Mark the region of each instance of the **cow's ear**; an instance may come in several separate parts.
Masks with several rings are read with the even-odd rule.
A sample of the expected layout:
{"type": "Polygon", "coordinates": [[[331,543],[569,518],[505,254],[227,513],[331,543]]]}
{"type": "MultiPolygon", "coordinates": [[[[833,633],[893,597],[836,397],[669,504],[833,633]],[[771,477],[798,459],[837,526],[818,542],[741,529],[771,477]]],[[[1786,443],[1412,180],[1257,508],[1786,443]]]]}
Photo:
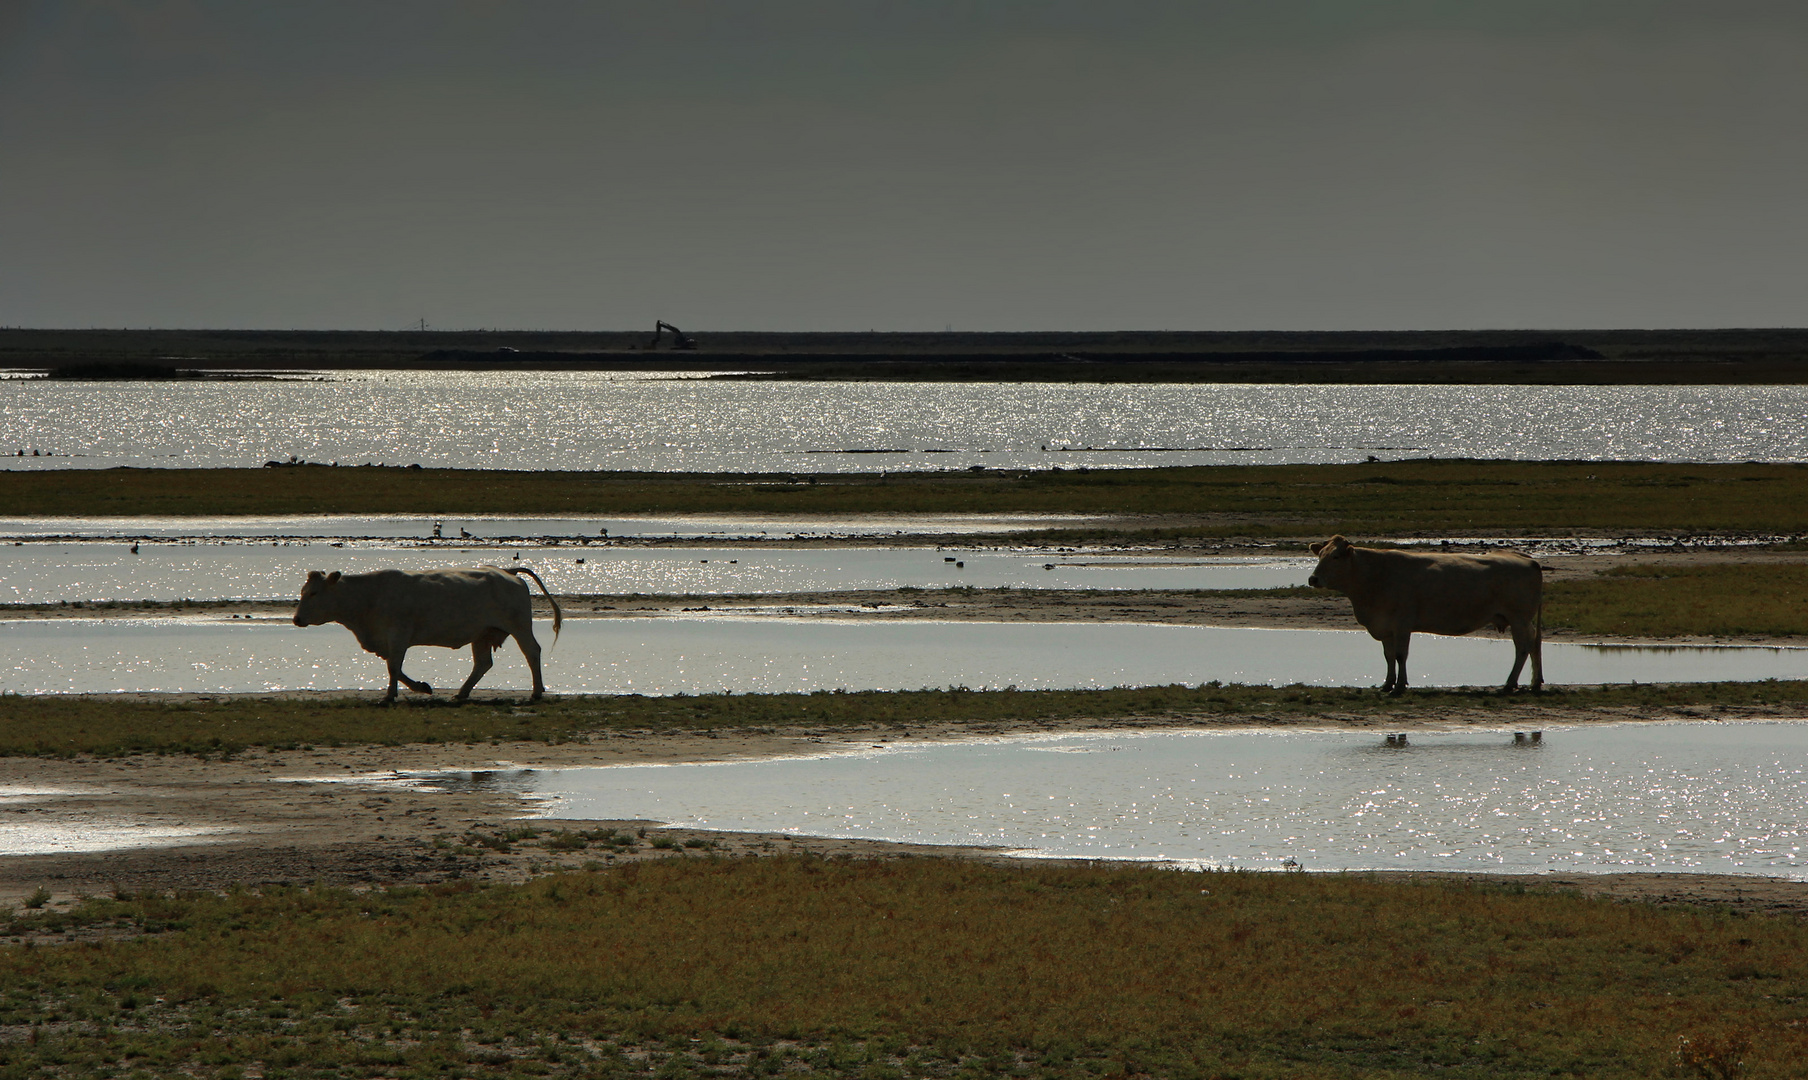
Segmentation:
{"type": "Polygon", "coordinates": [[[1321,554],[1324,548],[1328,546],[1326,543],[1314,543],[1310,545],[1310,552],[1316,556],[1321,554]]]}
{"type": "Polygon", "coordinates": [[[316,570],[308,571],[307,580],[310,583],[322,580],[325,576],[323,572],[316,570]]]}
{"type": "Polygon", "coordinates": [[[340,571],[335,571],[326,577],[326,584],[331,585],[337,583],[342,576],[340,571]]]}

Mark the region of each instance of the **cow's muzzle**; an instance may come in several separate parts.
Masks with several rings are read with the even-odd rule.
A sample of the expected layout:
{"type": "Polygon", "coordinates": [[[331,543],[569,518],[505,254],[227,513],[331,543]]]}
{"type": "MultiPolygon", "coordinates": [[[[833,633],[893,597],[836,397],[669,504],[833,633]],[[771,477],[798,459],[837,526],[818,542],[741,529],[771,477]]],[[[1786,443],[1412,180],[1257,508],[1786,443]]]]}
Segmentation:
{"type": "Polygon", "coordinates": [[[1315,588],[1321,587],[1318,579],[1316,575],[1311,575],[1308,580],[1308,586],[1315,588]]]}

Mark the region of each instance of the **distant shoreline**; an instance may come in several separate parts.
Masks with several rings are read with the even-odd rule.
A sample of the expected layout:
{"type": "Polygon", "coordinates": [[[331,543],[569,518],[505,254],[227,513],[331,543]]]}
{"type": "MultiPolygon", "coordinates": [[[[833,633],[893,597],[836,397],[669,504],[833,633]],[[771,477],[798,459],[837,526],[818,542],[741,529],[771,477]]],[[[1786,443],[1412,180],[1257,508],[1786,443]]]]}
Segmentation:
{"type": "Polygon", "coordinates": [[[0,369],[75,372],[74,378],[184,378],[359,369],[497,371],[690,371],[724,379],[973,382],[1629,385],[1798,384],[1808,382],[1808,329],[1466,331],[993,333],[833,333],[697,332],[694,349],[671,349],[669,336],[656,347],[646,332],[416,331],[58,330],[0,329],[0,369]]]}

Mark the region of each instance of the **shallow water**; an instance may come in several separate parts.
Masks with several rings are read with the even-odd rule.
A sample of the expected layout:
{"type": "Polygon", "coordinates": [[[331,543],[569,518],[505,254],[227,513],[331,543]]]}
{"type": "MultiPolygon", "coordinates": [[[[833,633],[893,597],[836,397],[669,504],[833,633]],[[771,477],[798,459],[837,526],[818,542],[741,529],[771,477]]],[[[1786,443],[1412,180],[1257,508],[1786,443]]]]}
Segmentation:
{"type": "Polygon", "coordinates": [[[1603,725],[1545,730],[1540,743],[1515,743],[1511,732],[1413,733],[1405,747],[1386,746],[1379,734],[1315,732],[1206,732],[1069,735],[870,749],[864,752],[742,763],[520,771],[505,776],[508,785],[541,799],[534,812],[556,818],[651,819],[689,827],[1003,847],[1034,856],[1168,860],[1201,865],[1276,868],[1291,859],[1308,870],[1387,869],[1522,872],[1682,871],[1763,874],[1807,879],[1808,725],[1796,723],[1603,725]]]}
{"type": "Polygon", "coordinates": [[[703,382],[603,372],[369,372],[324,372],[320,381],[100,383],[0,380],[0,453],[25,453],[0,461],[9,468],[254,466],[272,460],[484,468],[809,472],[1247,463],[1340,462],[1426,456],[1537,459],[1744,461],[1808,461],[1808,387],[1322,386],[703,382]]]}
{"type": "Polygon", "coordinates": [[[492,542],[559,540],[572,543],[605,535],[612,537],[695,539],[796,539],[826,537],[873,537],[912,534],[982,534],[1066,527],[1098,519],[1080,515],[1010,514],[933,514],[925,515],[850,515],[786,518],[758,515],[685,515],[625,517],[570,517],[301,515],[187,517],[0,517],[0,537],[51,539],[99,538],[150,539],[389,539],[431,542],[438,524],[444,541],[454,545],[467,533],[477,540],[492,542]]]}
{"type": "MultiPolygon", "coordinates": [[[[691,618],[572,619],[544,665],[551,693],[686,693],[943,688],[1075,688],[1227,682],[1279,685],[1365,686],[1379,683],[1383,671],[1380,646],[1361,631],[1277,630],[1111,623],[864,622],[805,618],[700,616],[691,618]]],[[[258,692],[291,689],[382,689],[384,667],[339,626],[296,628],[286,620],[170,619],[0,620],[0,691],[17,693],[170,692],[258,692]]],[[[1546,644],[1546,677],[1557,684],[1808,679],[1808,649],[1603,647],[1546,644]]],[[[1513,649],[1504,639],[1420,637],[1414,639],[1409,672],[1417,686],[1491,685],[1504,680],[1513,649]]],[[[444,690],[457,688],[470,669],[470,652],[421,647],[409,653],[407,672],[444,690]]],[[[513,644],[499,650],[485,688],[526,691],[530,678],[513,644]]],[[[551,626],[540,620],[535,631],[543,647],[552,646],[551,626]]]]}
{"type": "Polygon", "coordinates": [[[603,548],[516,546],[470,548],[453,544],[398,547],[391,541],[139,542],[136,551],[119,542],[35,543],[0,547],[0,604],[190,599],[294,600],[310,569],[356,573],[388,568],[416,570],[456,565],[523,565],[533,568],[555,594],[744,594],[898,588],[1136,589],[1265,588],[1305,584],[1314,562],[1296,558],[1183,558],[909,548],[755,549],[727,548],[603,548]]]}
{"type": "Polygon", "coordinates": [[[29,823],[0,823],[0,856],[90,852],[183,845],[222,835],[226,830],[216,828],[164,826],[133,822],[98,821],[85,817],[80,819],[36,821],[29,823]]]}
{"type": "Polygon", "coordinates": [[[100,851],[193,843],[228,832],[220,827],[171,825],[97,816],[91,812],[73,812],[65,808],[64,800],[76,796],[92,797],[105,794],[104,789],[0,785],[0,856],[100,851]]]}

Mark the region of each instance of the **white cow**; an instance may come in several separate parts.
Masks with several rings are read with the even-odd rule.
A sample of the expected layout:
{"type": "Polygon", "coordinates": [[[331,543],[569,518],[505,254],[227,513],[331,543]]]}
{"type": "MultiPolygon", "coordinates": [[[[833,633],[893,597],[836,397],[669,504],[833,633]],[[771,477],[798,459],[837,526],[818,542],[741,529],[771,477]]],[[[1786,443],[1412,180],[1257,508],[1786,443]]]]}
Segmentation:
{"type": "Polygon", "coordinates": [[[402,664],[408,649],[418,644],[458,649],[470,644],[474,655],[474,668],[455,698],[462,703],[493,664],[492,651],[513,635],[532,670],[532,701],[544,694],[540,657],[541,651],[532,631],[531,592],[518,575],[530,577],[553,604],[555,644],[563,621],[559,606],[535,573],[529,569],[485,566],[416,572],[391,569],[362,574],[309,572],[293,621],[298,627],[336,622],[351,630],[364,650],[386,659],[390,679],[385,704],[396,700],[398,680],[416,693],[432,694],[432,687],[403,674],[402,664]]]}

